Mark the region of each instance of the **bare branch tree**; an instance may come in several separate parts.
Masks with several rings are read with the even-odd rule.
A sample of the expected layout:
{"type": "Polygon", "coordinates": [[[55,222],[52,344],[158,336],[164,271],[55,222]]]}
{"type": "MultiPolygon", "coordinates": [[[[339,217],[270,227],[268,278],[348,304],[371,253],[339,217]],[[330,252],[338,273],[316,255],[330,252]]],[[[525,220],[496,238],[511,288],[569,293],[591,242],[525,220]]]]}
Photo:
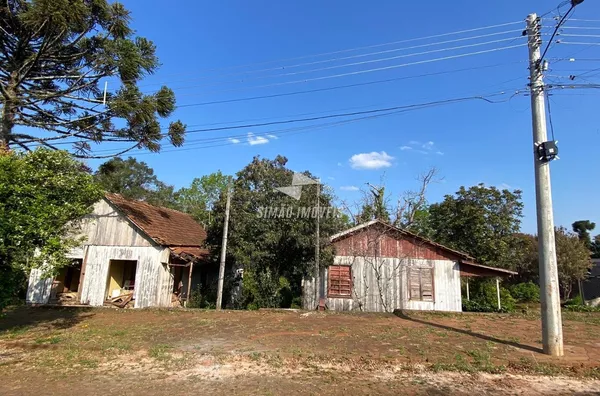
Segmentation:
{"type": "Polygon", "coordinates": [[[419,175],[417,178],[420,184],[420,188],[416,191],[412,190],[405,191],[402,196],[398,199],[395,218],[393,224],[402,228],[409,228],[413,225],[416,215],[420,210],[424,209],[427,202],[426,197],[427,190],[430,184],[435,182],[439,182],[444,179],[439,177],[439,172],[437,168],[433,167],[426,172],[419,175]]]}

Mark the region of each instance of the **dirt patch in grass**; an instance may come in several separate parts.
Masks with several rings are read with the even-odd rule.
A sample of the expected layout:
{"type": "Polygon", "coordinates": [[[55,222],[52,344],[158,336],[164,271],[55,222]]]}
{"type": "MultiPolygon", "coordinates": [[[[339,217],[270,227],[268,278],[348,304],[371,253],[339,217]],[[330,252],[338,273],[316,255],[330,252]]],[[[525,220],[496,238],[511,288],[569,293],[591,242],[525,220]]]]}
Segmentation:
{"type": "Polygon", "coordinates": [[[0,366],[8,379],[0,387],[0,394],[35,393],[35,381],[22,384],[23,373],[43,376],[42,383],[53,383],[68,379],[83,385],[96,383],[89,378],[104,378],[107,383],[120,381],[139,384],[147,376],[151,396],[153,388],[166,390],[179,380],[194,388],[196,383],[218,392],[240,393],[253,383],[264,394],[280,394],[284,388],[291,393],[343,393],[343,389],[373,394],[410,382],[409,388],[417,392],[429,389],[460,391],[450,387],[451,380],[435,382],[437,377],[471,379],[486,388],[502,377],[505,386],[525,380],[518,376],[534,374],[571,377],[563,380],[589,385],[591,380],[600,378],[600,313],[569,313],[564,319],[565,357],[554,359],[541,353],[541,328],[539,314],[455,314],[412,312],[394,314],[358,314],[270,311],[133,310],[64,308],[57,309],[21,307],[7,312],[0,322],[0,366]],[[235,376],[233,383],[204,383],[235,376]],[[311,378],[320,386],[314,386],[306,379],[311,378]]]}

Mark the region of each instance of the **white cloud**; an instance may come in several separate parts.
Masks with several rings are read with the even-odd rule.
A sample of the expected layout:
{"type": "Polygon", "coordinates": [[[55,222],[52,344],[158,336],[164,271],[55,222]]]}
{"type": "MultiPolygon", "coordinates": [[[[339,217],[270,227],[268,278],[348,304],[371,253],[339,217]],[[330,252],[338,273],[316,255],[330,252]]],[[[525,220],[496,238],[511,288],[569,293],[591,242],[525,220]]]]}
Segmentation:
{"type": "Polygon", "coordinates": [[[355,186],[342,186],[341,185],[340,190],[347,191],[359,191],[359,188],[355,186]]]}
{"type": "Polygon", "coordinates": [[[424,143],[414,140],[412,140],[407,143],[409,144],[400,147],[400,150],[405,151],[410,151],[421,154],[427,155],[431,152],[435,152],[435,154],[440,155],[444,155],[443,151],[438,151],[434,141],[428,141],[424,143]]]}
{"type": "Polygon", "coordinates": [[[428,150],[432,150],[434,147],[434,142],[432,141],[428,141],[422,145],[422,148],[428,150]]]}
{"type": "Polygon", "coordinates": [[[268,143],[269,141],[268,139],[262,136],[254,136],[254,134],[250,132],[249,131],[247,140],[250,145],[259,145],[268,143]]]}
{"type": "Polygon", "coordinates": [[[231,143],[236,144],[237,144],[241,142],[239,139],[234,138],[230,138],[228,139],[231,143]]]}
{"type": "Polygon", "coordinates": [[[353,169],[377,169],[391,167],[392,163],[393,157],[389,155],[384,151],[380,152],[376,152],[355,154],[351,157],[349,161],[350,165],[353,169]]]}
{"type": "Polygon", "coordinates": [[[342,167],[344,165],[340,162],[338,162],[337,165],[338,167],[342,167]]]}
{"type": "Polygon", "coordinates": [[[330,180],[335,180],[335,178],[330,176],[327,178],[330,180]]]}
{"type": "Polygon", "coordinates": [[[275,135],[271,134],[267,134],[266,136],[271,139],[277,139],[279,138],[275,135]]]}
{"type": "Polygon", "coordinates": [[[512,189],[512,186],[506,183],[501,183],[498,187],[500,190],[507,189],[509,190],[512,189]]]}

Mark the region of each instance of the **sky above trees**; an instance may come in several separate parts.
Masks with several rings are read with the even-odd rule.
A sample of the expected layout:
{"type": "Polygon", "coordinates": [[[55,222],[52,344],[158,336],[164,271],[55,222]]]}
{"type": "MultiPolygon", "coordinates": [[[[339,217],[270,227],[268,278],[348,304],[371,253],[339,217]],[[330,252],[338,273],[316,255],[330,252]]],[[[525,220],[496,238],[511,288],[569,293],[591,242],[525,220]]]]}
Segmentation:
{"type": "MultiPolygon", "coordinates": [[[[422,44],[422,41],[318,57],[294,58],[525,20],[528,12],[549,12],[556,4],[538,0],[524,3],[513,0],[491,4],[464,0],[457,2],[402,3],[389,1],[372,4],[356,2],[248,3],[243,1],[221,2],[184,2],[176,7],[148,6],[142,2],[123,1],[132,16],[131,26],[137,34],[154,41],[161,68],[139,83],[141,92],[154,93],[164,83],[174,90],[179,108],[162,124],[181,119],[190,131],[185,147],[176,150],[165,144],[162,154],[130,153],[153,167],[159,179],[180,188],[189,185],[193,179],[219,170],[232,175],[259,154],[266,159],[285,154],[292,170],[308,170],[333,187],[340,198],[354,201],[367,182],[378,183],[384,175],[387,192],[396,197],[415,186],[414,176],[436,166],[445,180],[430,185],[428,200],[435,203],[462,187],[480,183],[522,190],[524,205],[523,231],[535,233],[535,206],[529,98],[520,94],[506,102],[493,104],[482,101],[469,101],[354,122],[333,124],[307,131],[291,129],[311,124],[269,125],[237,130],[203,131],[225,126],[258,123],[437,101],[459,96],[521,91],[527,85],[527,50],[525,46],[468,57],[321,80],[333,75],[468,52],[518,44],[523,23],[457,36],[464,37],[510,31],[506,34],[432,47],[444,48],[509,38],[516,40],[419,57],[303,73],[307,70],[399,55],[395,52],[294,68],[296,64],[357,55],[422,44]],[[407,79],[401,78],[475,68],[469,71],[407,79]],[[328,90],[331,86],[355,84],[353,88],[328,90]],[[276,96],[305,90],[322,90],[312,93],[276,96]],[[363,84],[387,78],[395,81],[370,85],[363,84]],[[222,139],[213,143],[193,143],[200,139],[222,139]],[[245,99],[271,95],[275,97],[252,100],[245,99]]],[[[598,139],[598,116],[594,90],[564,90],[551,95],[553,123],[562,159],[552,164],[556,224],[567,227],[578,218],[600,222],[593,197],[598,195],[600,188],[589,181],[588,172],[599,167],[597,156],[583,154],[584,144],[598,139]]],[[[600,46],[555,45],[548,54],[552,66],[548,82],[559,82],[570,75],[597,68],[597,63],[584,61],[552,61],[557,58],[598,59],[600,46]]],[[[600,5],[587,1],[577,9],[570,27],[599,27],[598,23],[579,21],[575,19],[599,19],[600,5]]],[[[423,43],[454,39],[455,36],[430,40],[423,43]]],[[[104,145],[101,150],[115,151],[116,146],[104,145]]],[[[103,161],[89,161],[94,169],[103,161]]],[[[431,46],[411,52],[432,50],[431,46]]]]}

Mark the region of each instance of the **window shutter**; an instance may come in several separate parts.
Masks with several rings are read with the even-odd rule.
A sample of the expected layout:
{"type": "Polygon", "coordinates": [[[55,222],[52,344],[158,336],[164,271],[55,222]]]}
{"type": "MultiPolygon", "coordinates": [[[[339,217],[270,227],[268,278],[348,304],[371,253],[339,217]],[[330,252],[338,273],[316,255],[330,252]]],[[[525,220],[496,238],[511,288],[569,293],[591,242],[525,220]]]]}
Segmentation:
{"type": "Polygon", "coordinates": [[[411,300],[424,301],[434,301],[433,290],[433,268],[408,268],[408,275],[409,297],[411,300]]]}
{"type": "Polygon", "coordinates": [[[424,301],[433,301],[433,269],[421,269],[421,299],[424,301]]]}
{"type": "Polygon", "coordinates": [[[345,266],[333,265],[329,267],[328,274],[328,280],[329,286],[328,291],[328,295],[334,297],[350,297],[352,292],[351,266],[345,266]]]}
{"type": "Polygon", "coordinates": [[[409,290],[410,296],[408,297],[412,300],[421,300],[420,291],[420,270],[417,268],[409,268],[409,290]]]}

